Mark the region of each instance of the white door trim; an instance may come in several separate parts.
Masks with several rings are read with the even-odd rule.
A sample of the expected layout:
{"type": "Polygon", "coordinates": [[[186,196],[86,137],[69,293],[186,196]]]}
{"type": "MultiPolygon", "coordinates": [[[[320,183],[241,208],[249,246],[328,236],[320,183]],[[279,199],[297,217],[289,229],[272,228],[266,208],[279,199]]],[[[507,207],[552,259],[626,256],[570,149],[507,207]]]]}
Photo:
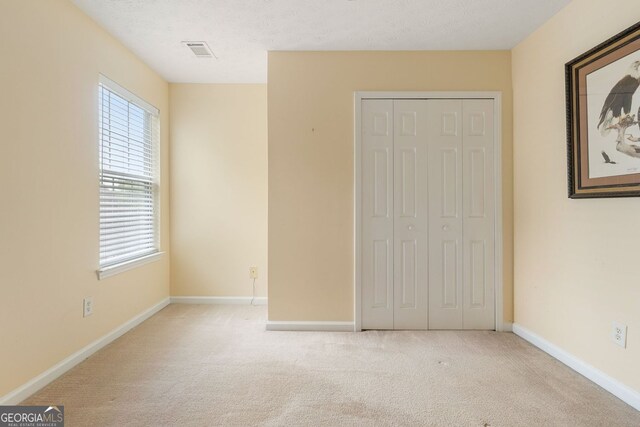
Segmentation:
{"type": "Polygon", "coordinates": [[[456,92],[392,91],[388,92],[356,91],[354,97],[354,240],[354,331],[362,331],[361,323],[362,311],[361,303],[362,293],[361,268],[362,268],[361,245],[362,232],[361,228],[362,198],[362,161],[361,104],[363,99],[494,99],[494,115],[495,143],[494,156],[495,178],[495,311],[496,331],[508,331],[508,324],[504,323],[503,302],[503,226],[502,203],[502,113],[501,92],[494,91],[482,92],[456,92]]]}

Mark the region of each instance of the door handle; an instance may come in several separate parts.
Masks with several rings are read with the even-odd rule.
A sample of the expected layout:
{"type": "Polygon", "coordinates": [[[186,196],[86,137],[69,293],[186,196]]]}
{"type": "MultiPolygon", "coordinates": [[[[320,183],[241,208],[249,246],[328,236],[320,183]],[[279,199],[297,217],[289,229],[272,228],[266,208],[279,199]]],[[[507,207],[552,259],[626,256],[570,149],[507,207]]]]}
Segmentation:
{"type": "Polygon", "coordinates": [[[415,227],[412,225],[408,225],[407,228],[409,231],[413,231],[415,227]]]}
{"type": "Polygon", "coordinates": [[[449,225],[446,224],[442,226],[442,230],[446,232],[447,231],[449,231],[449,225]]]}

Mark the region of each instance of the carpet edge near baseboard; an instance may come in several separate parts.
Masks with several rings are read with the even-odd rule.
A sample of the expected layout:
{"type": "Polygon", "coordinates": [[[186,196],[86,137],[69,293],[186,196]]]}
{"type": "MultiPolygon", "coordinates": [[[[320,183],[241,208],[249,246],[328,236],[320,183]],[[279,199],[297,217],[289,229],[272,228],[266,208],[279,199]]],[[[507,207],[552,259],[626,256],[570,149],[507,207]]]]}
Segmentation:
{"type": "Polygon", "coordinates": [[[253,299],[253,305],[267,305],[268,301],[267,297],[224,296],[173,296],[169,298],[173,304],[202,304],[225,305],[251,305],[253,299]]]}
{"type": "Polygon", "coordinates": [[[515,322],[512,327],[513,333],[517,335],[551,356],[598,385],[640,412],[640,392],[629,387],[563,349],[515,322]]]}
{"type": "Polygon", "coordinates": [[[139,325],[170,304],[170,298],[166,297],[158,303],[142,312],[105,335],[92,342],[64,359],[42,373],[10,392],[0,398],[0,405],[16,405],[24,400],[58,378],[65,373],[104,347],[139,325]]]}

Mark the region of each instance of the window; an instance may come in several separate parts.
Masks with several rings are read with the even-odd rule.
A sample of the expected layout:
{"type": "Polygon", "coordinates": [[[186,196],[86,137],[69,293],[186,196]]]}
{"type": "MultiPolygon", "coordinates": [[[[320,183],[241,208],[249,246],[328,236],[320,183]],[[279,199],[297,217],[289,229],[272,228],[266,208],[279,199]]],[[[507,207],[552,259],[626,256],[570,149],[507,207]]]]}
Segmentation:
{"type": "Polygon", "coordinates": [[[136,261],[148,260],[150,256],[159,252],[158,178],[159,114],[157,109],[103,76],[100,76],[99,95],[99,164],[100,196],[100,278],[108,274],[102,274],[124,266],[138,265],[136,261]]]}

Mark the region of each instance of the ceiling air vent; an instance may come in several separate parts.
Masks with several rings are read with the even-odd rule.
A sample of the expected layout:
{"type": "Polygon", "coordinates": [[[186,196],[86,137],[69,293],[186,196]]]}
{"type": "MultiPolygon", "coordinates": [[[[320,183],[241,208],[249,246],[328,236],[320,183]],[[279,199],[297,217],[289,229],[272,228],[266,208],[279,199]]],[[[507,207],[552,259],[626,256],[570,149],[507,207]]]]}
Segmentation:
{"type": "Polygon", "coordinates": [[[207,42],[195,41],[187,41],[182,43],[189,48],[190,48],[194,55],[199,58],[216,58],[206,43],[207,42]]]}

